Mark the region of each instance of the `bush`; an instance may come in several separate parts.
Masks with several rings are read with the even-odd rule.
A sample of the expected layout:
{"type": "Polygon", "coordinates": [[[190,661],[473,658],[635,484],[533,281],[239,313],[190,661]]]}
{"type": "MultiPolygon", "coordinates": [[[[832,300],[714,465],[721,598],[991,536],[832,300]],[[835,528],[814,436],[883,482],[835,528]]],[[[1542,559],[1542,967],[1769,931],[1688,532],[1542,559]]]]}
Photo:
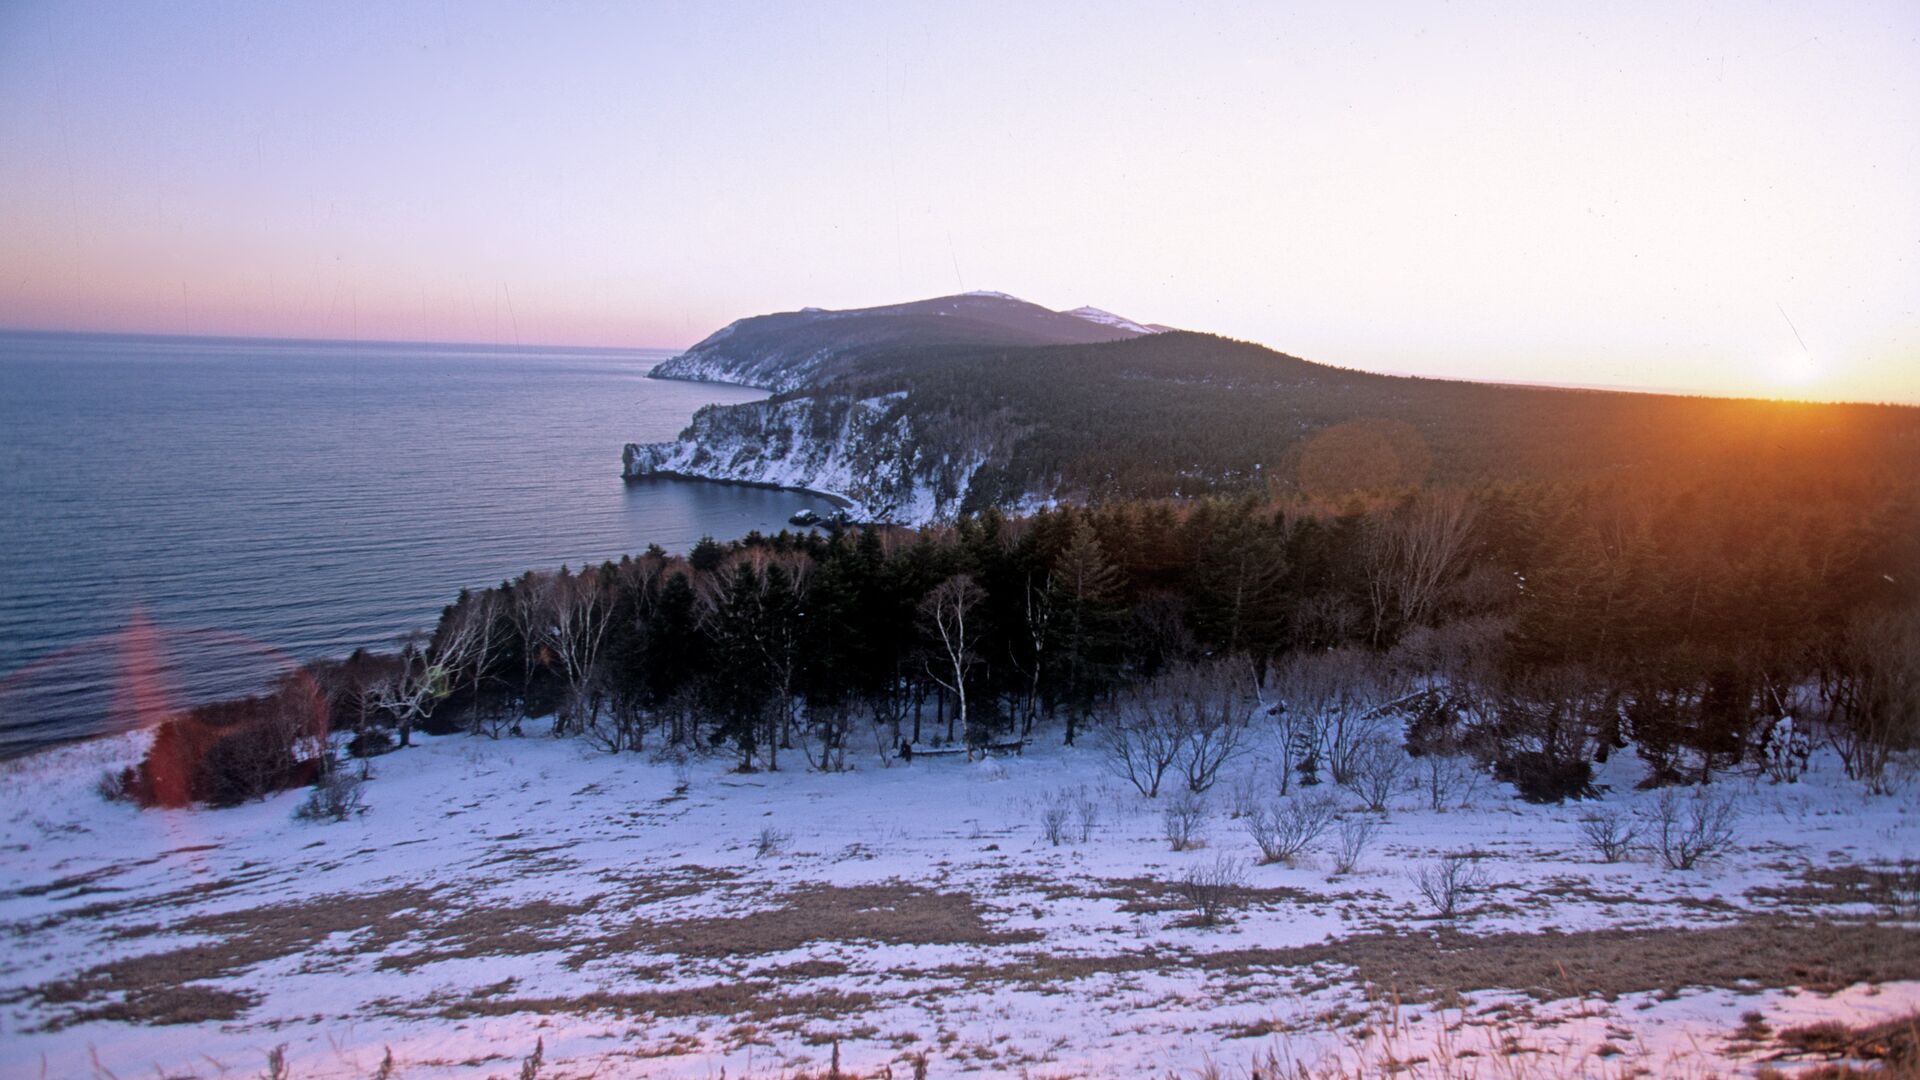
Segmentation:
{"type": "Polygon", "coordinates": [[[1209,927],[1216,925],[1224,912],[1236,901],[1245,881],[1245,872],[1241,861],[1221,856],[1211,866],[1195,868],[1187,873],[1180,883],[1179,892],[1193,910],[1199,925],[1209,927]]]}
{"type": "Polygon", "coordinates": [[[1739,814],[1732,797],[1704,787],[1689,797],[1672,788],[1662,789],[1652,813],[1655,849],[1667,869],[1688,870],[1720,856],[1732,847],[1739,814]]]}
{"type": "Polygon", "coordinates": [[[1354,817],[1342,821],[1339,832],[1339,844],[1336,854],[1335,874],[1351,874],[1357,867],[1367,848],[1377,834],[1379,825],[1377,820],[1369,817],[1354,817]]]}
{"type": "Polygon", "coordinates": [[[96,781],[96,791],[105,802],[133,802],[131,786],[135,782],[136,772],[132,767],[119,770],[105,770],[96,781]]]}
{"type": "Polygon", "coordinates": [[[1071,808],[1064,797],[1056,795],[1048,798],[1040,807],[1040,824],[1043,835],[1052,846],[1060,847],[1066,837],[1071,813],[1071,808]]]}
{"type": "Polygon", "coordinates": [[[755,857],[761,859],[783,853],[791,839],[791,834],[770,825],[762,828],[753,842],[755,857]]]}
{"type": "Polygon", "coordinates": [[[1601,808],[1580,819],[1580,830],[1587,843],[1608,863],[1620,862],[1628,856],[1638,831],[1628,816],[1613,808],[1601,808]]]}
{"type": "Polygon", "coordinates": [[[221,808],[315,782],[323,755],[327,712],[312,678],[301,675],[288,680],[271,694],[202,705],[161,723],[142,763],[122,775],[122,786],[129,797],[142,807],[180,807],[198,803],[221,808]]]}
{"type": "Polygon", "coordinates": [[[354,735],[346,744],[346,751],[350,756],[358,758],[369,758],[384,755],[397,749],[398,745],[392,734],[383,728],[369,727],[354,735]]]}
{"type": "Polygon", "coordinates": [[[1541,752],[1523,752],[1509,755],[1499,760],[1495,767],[1495,779],[1512,783],[1523,800],[1533,803],[1562,803],[1569,799],[1592,798],[1596,793],[1592,783],[1592,763],[1584,758],[1573,758],[1541,752]]]}
{"type": "Polygon", "coordinates": [[[350,773],[330,762],[323,770],[307,798],[295,811],[295,817],[300,820],[323,822],[342,822],[365,812],[364,798],[362,788],[363,778],[350,773]]]}
{"type": "Polygon", "coordinates": [[[1174,851],[1184,851],[1201,846],[1200,835],[1203,829],[1207,811],[1205,800],[1193,792],[1185,792],[1170,799],[1162,812],[1165,835],[1174,851]]]}
{"type": "Polygon", "coordinates": [[[1393,795],[1399,791],[1408,760],[1399,747],[1383,736],[1374,736],[1364,741],[1353,756],[1342,785],[1358,797],[1370,812],[1385,813],[1393,795]]]}
{"type": "Polygon", "coordinates": [[[1430,754],[1420,760],[1430,810],[1444,813],[1450,806],[1469,804],[1477,791],[1480,775],[1469,760],[1459,757],[1430,754]]]}
{"type": "Polygon", "coordinates": [[[1419,868],[1412,876],[1412,881],[1440,918],[1451,920],[1459,913],[1462,902],[1472,893],[1484,887],[1486,878],[1478,853],[1450,853],[1419,868]]]}
{"type": "Polygon", "coordinates": [[[1085,843],[1089,842],[1100,818],[1100,809],[1098,801],[1082,790],[1075,803],[1076,819],[1078,825],[1080,842],[1085,843]]]}
{"type": "Polygon", "coordinates": [[[1263,865],[1279,862],[1290,864],[1331,825],[1337,813],[1337,800],[1326,794],[1304,794],[1288,799],[1278,800],[1269,806],[1257,807],[1245,817],[1246,828],[1260,851],[1263,865]]]}
{"type": "Polygon", "coordinates": [[[1795,724],[1791,716],[1783,716],[1770,727],[1766,733],[1761,750],[1761,758],[1765,773],[1776,783],[1797,783],[1807,770],[1812,748],[1810,740],[1795,724]]]}

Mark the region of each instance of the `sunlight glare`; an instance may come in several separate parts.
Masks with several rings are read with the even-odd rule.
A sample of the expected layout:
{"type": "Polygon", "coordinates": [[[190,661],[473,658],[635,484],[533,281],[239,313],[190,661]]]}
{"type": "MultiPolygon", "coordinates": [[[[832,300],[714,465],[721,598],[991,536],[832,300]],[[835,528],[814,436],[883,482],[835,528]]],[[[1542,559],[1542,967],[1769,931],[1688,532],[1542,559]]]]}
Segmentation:
{"type": "Polygon", "coordinates": [[[1793,386],[1804,386],[1812,383],[1818,379],[1822,373],[1822,368],[1818,361],[1809,353],[1801,352],[1783,355],[1776,360],[1773,366],[1774,380],[1781,384],[1793,386]]]}

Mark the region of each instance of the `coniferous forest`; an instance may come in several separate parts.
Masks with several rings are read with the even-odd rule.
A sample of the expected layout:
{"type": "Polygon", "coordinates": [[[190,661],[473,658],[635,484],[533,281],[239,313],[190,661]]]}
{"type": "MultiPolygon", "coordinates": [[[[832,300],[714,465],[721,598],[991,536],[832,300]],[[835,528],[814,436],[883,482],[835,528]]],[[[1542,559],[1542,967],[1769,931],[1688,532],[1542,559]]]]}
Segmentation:
{"type": "Polygon", "coordinates": [[[657,549],[597,566],[538,572],[462,596],[402,651],[315,663],[270,695],[193,714],[164,731],[146,765],[122,778],[141,801],[230,800],[312,778],[291,747],[294,734],[324,723],[364,756],[406,745],[415,730],[580,739],[610,753],[710,750],[734,755],[740,769],[836,768],[901,754],[1007,752],[1035,739],[1099,743],[1146,790],[1128,757],[1175,729],[1241,731],[1256,712],[1280,732],[1290,783],[1354,783],[1384,720],[1407,752],[1489,772],[1532,801],[1591,796],[1593,764],[1625,752],[1642,759],[1646,785],[1708,782],[1727,770],[1767,770],[1790,780],[1816,742],[1831,744],[1868,789],[1884,789],[1890,764],[1920,737],[1920,509],[1900,486],[1825,484],[1788,470],[1728,483],[1712,479],[1438,488],[1315,501],[1254,496],[1112,501],[1007,518],[995,510],[919,531],[868,524],[699,544],[684,556],[657,549]]]}

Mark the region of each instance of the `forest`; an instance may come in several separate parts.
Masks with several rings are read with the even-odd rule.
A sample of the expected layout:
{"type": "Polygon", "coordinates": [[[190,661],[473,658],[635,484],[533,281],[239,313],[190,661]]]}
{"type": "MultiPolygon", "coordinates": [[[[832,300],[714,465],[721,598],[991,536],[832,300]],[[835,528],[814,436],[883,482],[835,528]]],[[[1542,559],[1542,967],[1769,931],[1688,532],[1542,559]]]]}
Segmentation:
{"type": "Polygon", "coordinates": [[[1039,738],[1092,747],[1149,797],[1174,780],[1197,792],[1254,739],[1281,760],[1279,785],[1400,788],[1475,773],[1510,783],[1522,799],[1556,801],[1594,796],[1593,763],[1627,752],[1644,762],[1644,785],[1704,784],[1731,772],[1793,782],[1816,744],[1831,744],[1866,791],[1885,794],[1920,739],[1920,509],[1908,484],[1823,481],[1806,469],[1747,469],[1736,478],[1711,461],[1694,470],[1563,483],[1453,485],[1314,498],[1305,493],[1109,500],[1010,518],[994,510],[918,530],[868,524],[699,544],[683,556],[658,549],[596,566],[536,572],[458,597],[433,629],[397,650],[313,663],[261,697],[190,711],[163,726],[145,762],[106,783],[141,804],[228,803],[316,780],[330,800],[350,799],[350,766],[307,749],[333,732],[361,758],[405,748],[416,732],[579,739],[609,754],[727,753],[741,770],[876,768],[913,755],[1011,753],[1039,738]]]}
{"type": "MultiPolygon", "coordinates": [[[[1077,502],[1231,494],[1318,500],[1423,487],[1501,484],[1579,484],[1602,480],[1662,484],[1677,470],[1696,485],[1739,484],[1757,471],[1790,483],[1911,487],[1920,471],[1920,408],[1856,404],[1835,405],[1530,387],[1390,376],[1333,367],[1213,335],[1174,331],[1112,343],[1016,348],[904,346],[868,354],[829,377],[771,400],[810,403],[816,441],[830,441],[851,403],[892,396],[890,407],[915,435],[911,457],[951,488],[963,513],[1013,507],[1032,500],[1077,502]],[[969,477],[957,465],[978,457],[986,463],[969,477]]],[[[719,414],[759,415],[761,405],[713,407],[719,414]]]]}

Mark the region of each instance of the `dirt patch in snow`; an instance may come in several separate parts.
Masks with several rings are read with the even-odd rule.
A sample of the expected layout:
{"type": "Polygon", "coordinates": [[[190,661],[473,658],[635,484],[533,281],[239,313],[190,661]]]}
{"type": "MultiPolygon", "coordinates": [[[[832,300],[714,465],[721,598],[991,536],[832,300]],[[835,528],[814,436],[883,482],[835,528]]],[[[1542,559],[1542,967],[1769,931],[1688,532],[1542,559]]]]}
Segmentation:
{"type": "Polygon", "coordinates": [[[1633,992],[1677,993],[1688,986],[1751,990],[1801,987],[1826,993],[1854,983],[1879,983],[1913,978],[1920,969],[1920,931],[1876,923],[1842,924],[1763,919],[1716,927],[1472,935],[1455,931],[1364,934],[1316,946],[1277,949],[1141,952],[1089,957],[1027,952],[1015,963],[946,966],[914,973],[933,980],[955,980],[977,990],[999,982],[1039,988],[1100,976],[1164,970],[1202,970],[1236,977],[1261,972],[1293,975],[1304,992],[1348,982],[1370,984],[1408,1001],[1445,1000],[1462,993],[1486,990],[1519,991],[1541,1001],[1590,996],[1612,999],[1633,992]]]}
{"type": "Polygon", "coordinates": [[[334,895],[303,902],[192,916],[164,925],[147,925],[117,930],[111,936],[124,940],[180,935],[207,939],[176,948],[131,956],[96,965],[72,977],[35,987],[21,995],[60,1010],[47,1026],[54,1029],[89,1019],[112,1019],[153,1025],[234,1019],[258,999],[247,989],[206,986],[209,981],[233,978],[266,963],[299,955],[311,966],[324,964],[328,954],[322,943],[339,934],[348,954],[381,953],[410,941],[420,947],[381,959],[379,967],[406,971],[442,959],[558,950],[566,944],[543,935],[593,906],[591,900],[572,905],[537,899],[508,905],[452,906],[436,891],[406,887],[377,893],[334,895]]]}
{"type": "Polygon", "coordinates": [[[1908,860],[1874,866],[1848,865],[1803,868],[1796,881],[1758,886],[1747,890],[1747,897],[1754,901],[1803,910],[1823,906],[1868,905],[1896,915],[1913,916],[1920,913],[1920,862],[1908,860]]]}
{"type": "Polygon", "coordinates": [[[601,991],[570,997],[517,998],[490,996],[471,996],[441,1005],[435,1015],[448,1019],[501,1016],[522,1013],[549,1015],[611,1014],[621,1016],[643,1016],[658,1020],[691,1017],[729,1017],[757,1022],[831,1020],[857,1013],[873,1005],[873,997],[866,993],[829,990],[804,993],[783,993],[775,983],[755,981],[717,984],[658,991],[601,991]]]}
{"type": "Polygon", "coordinates": [[[999,931],[985,920],[986,909],[965,892],[940,892],[901,882],[849,886],[811,885],[783,893],[779,906],[730,917],[700,917],[661,922],[637,920],[609,936],[581,945],[569,960],[570,965],[623,955],[637,949],[692,958],[716,958],[785,952],[815,943],[872,942],[891,945],[1011,945],[1039,940],[1037,931],[999,931]]]}

